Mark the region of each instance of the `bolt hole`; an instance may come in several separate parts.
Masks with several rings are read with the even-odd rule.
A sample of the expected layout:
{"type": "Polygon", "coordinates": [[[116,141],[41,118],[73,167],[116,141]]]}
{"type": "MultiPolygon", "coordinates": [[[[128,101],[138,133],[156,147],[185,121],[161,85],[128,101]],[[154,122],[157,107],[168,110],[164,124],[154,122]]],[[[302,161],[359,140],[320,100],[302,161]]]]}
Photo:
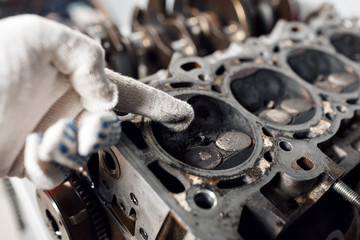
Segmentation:
{"type": "Polygon", "coordinates": [[[279,144],[280,148],[285,151],[291,151],[293,148],[293,146],[291,145],[292,144],[286,141],[281,141],[279,144]]]}
{"type": "Polygon", "coordinates": [[[300,32],[301,30],[301,28],[297,26],[295,26],[291,28],[291,31],[294,32],[300,32]]]}
{"type": "Polygon", "coordinates": [[[274,154],[270,151],[268,151],[264,153],[264,159],[269,162],[272,162],[274,157],[274,154]]]}
{"type": "Polygon", "coordinates": [[[137,206],[138,205],[138,201],[135,195],[136,194],[130,193],[130,198],[133,203],[133,204],[137,206]]]}
{"type": "Polygon", "coordinates": [[[262,130],[265,136],[272,137],[273,137],[273,135],[267,128],[263,127],[262,130]]]}
{"type": "Polygon", "coordinates": [[[110,153],[106,152],[105,151],[104,162],[105,166],[108,170],[113,171],[116,169],[116,165],[114,160],[110,153]]]}
{"type": "Polygon", "coordinates": [[[344,113],[348,110],[347,109],[345,106],[337,106],[336,108],[339,112],[344,113]]]}
{"type": "Polygon", "coordinates": [[[359,99],[356,98],[352,99],[347,99],[346,103],[347,102],[349,104],[357,104],[358,100],[359,99]]]}
{"type": "Polygon", "coordinates": [[[199,63],[195,62],[187,62],[189,63],[182,64],[181,67],[184,71],[192,71],[190,70],[201,68],[201,65],[199,63]]]}
{"type": "Polygon", "coordinates": [[[314,138],[316,136],[313,132],[307,131],[303,131],[305,132],[298,132],[294,133],[293,137],[296,139],[301,139],[314,138]]]}
{"type": "Polygon", "coordinates": [[[298,165],[300,167],[304,170],[307,171],[309,171],[314,168],[314,163],[312,161],[305,157],[303,157],[299,159],[296,162],[298,165]]]}
{"type": "Polygon", "coordinates": [[[326,113],[325,116],[328,120],[333,120],[334,119],[334,115],[331,113],[326,113]]]}
{"type": "Polygon", "coordinates": [[[189,82],[178,82],[176,83],[172,83],[169,85],[173,88],[185,88],[192,87],[193,85],[193,83],[189,82]]]}
{"type": "Polygon", "coordinates": [[[114,178],[119,178],[121,173],[120,167],[115,156],[111,150],[110,150],[103,152],[102,157],[101,157],[104,168],[109,175],[114,178]]]}
{"type": "Polygon", "coordinates": [[[216,70],[215,74],[218,76],[222,75],[225,71],[225,69],[224,65],[222,65],[216,70]]]}
{"type": "Polygon", "coordinates": [[[212,91],[219,93],[221,93],[221,87],[218,85],[212,85],[211,88],[212,91]]]}
{"type": "Polygon", "coordinates": [[[252,58],[248,58],[245,57],[237,59],[241,62],[240,63],[248,62],[252,62],[254,60],[252,58]]]}
{"type": "Polygon", "coordinates": [[[148,235],[146,231],[142,228],[140,228],[139,231],[140,235],[144,238],[143,239],[147,240],[148,239],[148,235]]]}
{"type": "Polygon", "coordinates": [[[210,209],[216,205],[216,197],[214,193],[212,191],[203,189],[204,190],[201,190],[197,193],[196,194],[195,193],[194,200],[197,206],[203,209],[210,209]]]}
{"type": "Polygon", "coordinates": [[[280,52],[280,48],[279,45],[277,45],[273,48],[273,52],[277,53],[280,52]]]}

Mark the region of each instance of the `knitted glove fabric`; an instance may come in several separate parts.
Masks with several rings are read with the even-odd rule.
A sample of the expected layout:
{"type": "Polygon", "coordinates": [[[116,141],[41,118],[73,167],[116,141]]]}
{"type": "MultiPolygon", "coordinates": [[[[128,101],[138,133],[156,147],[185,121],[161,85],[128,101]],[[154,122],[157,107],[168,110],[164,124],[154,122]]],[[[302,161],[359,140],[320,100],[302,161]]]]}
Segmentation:
{"type": "Polygon", "coordinates": [[[0,39],[0,61],[3,65],[0,70],[0,177],[5,175],[22,177],[26,176],[40,188],[52,188],[61,183],[68,171],[77,168],[86,162],[90,153],[109,147],[118,141],[120,133],[120,125],[116,115],[108,111],[117,105],[122,110],[147,116],[166,125],[176,131],[185,130],[195,115],[190,105],[134,80],[104,69],[104,54],[100,45],[88,37],[61,24],[33,15],[24,15],[0,20],[0,31],[3,35],[0,39]]]}

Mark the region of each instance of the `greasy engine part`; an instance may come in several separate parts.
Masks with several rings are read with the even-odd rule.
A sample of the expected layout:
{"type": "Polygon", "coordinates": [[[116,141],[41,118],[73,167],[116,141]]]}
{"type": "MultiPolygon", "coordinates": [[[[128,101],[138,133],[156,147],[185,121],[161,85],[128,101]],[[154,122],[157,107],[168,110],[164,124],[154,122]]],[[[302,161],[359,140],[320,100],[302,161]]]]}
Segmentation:
{"type": "Polygon", "coordinates": [[[37,190],[36,194],[40,209],[47,226],[54,239],[60,239],[65,240],[69,239],[104,240],[109,239],[109,231],[103,208],[95,195],[95,194],[86,181],[85,178],[74,172],[67,179],[67,181],[55,189],[48,191],[37,190]]]}
{"type": "Polygon", "coordinates": [[[187,130],[176,133],[149,119],[133,115],[119,116],[123,121],[123,137],[115,147],[100,153],[96,169],[90,174],[98,192],[112,219],[125,233],[125,239],[358,239],[360,233],[358,212],[331,188],[340,179],[354,189],[358,188],[360,151],[360,136],[359,65],[356,50],[359,46],[349,46],[348,41],[356,44],[360,34],[359,20],[340,20],[331,11],[320,14],[307,25],[303,23],[280,21],[270,35],[257,38],[249,38],[243,43],[234,43],[227,49],[205,57],[185,57],[173,59],[166,74],[150,76],[143,81],[191,104],[195,111],[195,119],[187,130]]]}
{"type": "MultiPolygon", "coordinates": [[[[167,69],[174,52],[179,53],[183,56],[205,56],[217,50],[226,49],[231,42],[242,42],[249,36],[256,36],[270,32],[278,19],[297,20],[297,9],[294,0],[282,0],[278,1],[264,0],[251,1],[247,0],[204,0],[200,1],[186,0],[176,0],[172,13],[166,12],[166,0],[149,0],[147,10],[135,9],[133,16],[132,33],[127,37],[122,36],[116,27],[107,22],[94,25],[82,30],[100,42],[106,51],[107,62],[111,68],[121,73],[140,78],[147,76],[161,69],[167,69]]],[[[104,9],[101,2],[94,0],[94,4],[100,9],[104,9]]]]}
{"type": "MultiPolygon", "coordinates": [[[[359,212],[336,192],[344,191],[343,181],[353,189],[359,190],[360,130],[360,94],[359,90],[360,20],[341,20],[327,7],[311,17],[308,24],[280,21],[269,36],[247,39],[244,43],[234,42],[226,49],[204,57],[187,56],[180,48],[174,48],[182,54],[173,56],[167,69],[141,80],[191,104],[195,111],[195,119],[188,129],[180,133],[171,132],[163,126],[146,118],[116,111],[122,121],[123,134],[119,144],[94,156],[87,167],[96,196],[78,198],[79,191],[67,182],[62,186],[46,193],[39,192],[39,202],[45,219],[55,234],[54,239],[79,238],[72,233],[78,226],[71,223],[68,217],[73,216],[73,222],[90,224],[89,216],[84,209],[84,199],[99,200],[107,212],[107,217],[101,218],[98,214],[96,222],[108,219],[111,231],[107,236],[111,239],[348,239],[360,239],[360,223],[359,212]],[[73,199],[78,199],[71,212],[67,207],[73,199]],[[58,189],[66,194],[56,194],[58,189]]],[[[126,67],[130,75],[148,64],[152,64],[152,70],[146,70],[141,74],[146,75],[164,65],[160,62],[143,62],[139,56],[152,56],[141,51],[141,44],[153,44],[146,32],[138,34],[142,25],[146,30],[152,20],[140,21],[133,36],[119,41],[121,37],[113,25],[105,23],[89,28],[89,35],[101,41],[107,52],[107,59],[111,67],[122,67],[123,59],[131,59],[126,67]],[[114,52],[122,57],[110,57],[114,52]],[[119,61],[117,66],[113,61],[119,61]]],[[[198,45],[194,44],[193,36],[188,32],[190,41],[185,44],[198,52],[198,45]]],[[[199,8],[198,15],[205,10],[190,0],[183,2],[192,8],[199,8]]],[[[184,12],[188,18],[195,11],[181,10],[176,4],[174,13],[184,12]]],[[[287,5],[280,1],[283,9],[291,5],[289,0],[287,5]]],[[[187,32],[190,27],[183,23],[187,32]]],[[[89,236],[82,232],[86,240],[89,236]]]]}

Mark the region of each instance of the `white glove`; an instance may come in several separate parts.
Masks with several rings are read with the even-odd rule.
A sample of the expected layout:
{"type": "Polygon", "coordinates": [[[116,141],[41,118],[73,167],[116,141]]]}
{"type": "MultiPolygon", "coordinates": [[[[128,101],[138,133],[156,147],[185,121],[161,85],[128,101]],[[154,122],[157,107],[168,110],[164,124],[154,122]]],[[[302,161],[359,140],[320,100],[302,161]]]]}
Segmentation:
{"type": "Polygon", "coordinates": [[[0,177],[5,175],[22,177],[26,176],[41,188],[52,188],[61,183],[70,168],[77,168],[86,162],[89,154],[93,152],[110,146],[117,142],[120,134],[120,126],[116,116],[113,112],[109,112],[116,104],[125,111],[144,115],[161,122],[174,130],[180,131],[186,128],[192,120],[194,114],[190,105],[132,79],[127,78],[108,70],[104,71],[104,53],[99,44],[82,34],[58,23],[33,15],[24,15],[0,20],[0,31],[3,35],[0,39],[0,62],[2,66],[0,70],[0,177]],[[24,146],[26,137],[26,146],[24,154],[24,146]],[[110,77],[110,82],[106,76],[110,77]]]}

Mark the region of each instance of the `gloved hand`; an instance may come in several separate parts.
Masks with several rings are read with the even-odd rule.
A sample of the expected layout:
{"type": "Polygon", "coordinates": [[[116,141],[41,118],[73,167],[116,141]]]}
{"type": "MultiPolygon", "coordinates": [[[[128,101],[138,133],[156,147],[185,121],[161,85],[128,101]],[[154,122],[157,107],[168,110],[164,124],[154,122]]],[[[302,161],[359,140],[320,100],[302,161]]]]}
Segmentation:
{"type": "Polygon", "coordinates": [[[89,154],[112,145],[119,140],[120,126],[116,115],[110,111],[114,106],[124,111],[144,115],[162,123],[176,132],[185,129],[191,122],[194,114],[190,105],[153,88],[134,80],[104,69],[104,53],[99,44],[82,34],[58,23],[33,15],[24,15],[0,20],[0,31],[3,35],[0,39],[0,62],[2,66],[0,70],[0,177],[6,175],[11,176],[26,177],[33,181],[37,187],[45,189],[53,188],[62,182],[70,168],[76,168],[86,163],[89,154]]]}

